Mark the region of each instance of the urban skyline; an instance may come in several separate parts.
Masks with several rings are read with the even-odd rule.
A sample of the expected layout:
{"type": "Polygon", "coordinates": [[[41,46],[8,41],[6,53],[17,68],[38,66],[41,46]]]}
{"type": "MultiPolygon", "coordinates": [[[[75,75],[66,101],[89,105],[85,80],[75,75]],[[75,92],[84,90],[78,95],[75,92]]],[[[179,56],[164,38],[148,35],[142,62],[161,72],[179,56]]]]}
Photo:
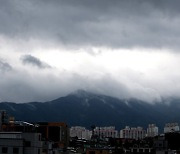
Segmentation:
{"type": "Polygon", "coordinates": [[[92,130],[90,131],[85,128],[86,127],[76,126],[69,128],[67,124],[62,122],[44,122],[32,123],[20,121],[15,121],[15,118],[9,117],[6,111],[0,111],[0,152],[4,154],[58,154],[70,154],[74,153],[81,154],[98,154],[99,152],[105,154],[129,154],[133,153],[142,154],[155,154],[165,153],[169,152],[173,154],[179,152],[180,148],[179,144],[180,136],[179,126],[178,123],[167,123],[164,128],[164,133],[159,135],[158,131],[158,127],[154,124],[149,124],[148,127],[147,132],[141,127],[131,127],[127,126],[119,132],[116,130],[114,126],[102,127],[91,126],[92,130]]]}

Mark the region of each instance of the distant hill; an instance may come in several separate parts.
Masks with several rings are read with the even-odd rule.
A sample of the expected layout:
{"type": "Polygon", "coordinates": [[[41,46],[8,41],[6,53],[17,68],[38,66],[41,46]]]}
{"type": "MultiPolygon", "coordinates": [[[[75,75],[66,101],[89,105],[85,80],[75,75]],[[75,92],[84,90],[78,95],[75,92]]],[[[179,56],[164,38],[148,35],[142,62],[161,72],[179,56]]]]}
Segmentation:
{"type": "Polygon", "coordinates": [[[77,125],[84,126],[88,128],[93,124],[99,126],[108,126],[112,125],[119,129],[125,127],[126,125],[133,126],[142,126],[146,128],[149,123],[155,123],[161,128],[163,128],[165,123],[170,122],[180,122],[180,100],[176,99],[171,99],[168,104],[163,102],[161,103],[149,104],[145,102],[136,99],[122,100],[115,98],[107,96],[94,94],[83,91],[80,90],[65,97],[62,97],[52,101],[41,103],[43,102],[35,102],[18,104],[16,103],[4,102],[0,103],[0,110],[6,110],[10,115],[14,116],[16,120],[23,120],[31,122],[44,121],[60,121],[65,122],[71,126],[77,125]]]}

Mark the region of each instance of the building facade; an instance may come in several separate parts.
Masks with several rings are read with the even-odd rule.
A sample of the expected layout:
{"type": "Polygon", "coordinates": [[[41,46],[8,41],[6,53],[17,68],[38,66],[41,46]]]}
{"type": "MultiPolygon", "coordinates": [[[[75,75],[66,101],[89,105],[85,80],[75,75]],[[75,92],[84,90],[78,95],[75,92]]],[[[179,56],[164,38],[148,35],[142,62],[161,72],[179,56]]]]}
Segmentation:
{"type": "Polygon", "coordinates": [[[37,133],[31,133],[13,132],[0,132],[0,153],[5,154],[42,154],[42,147],[41,134],[37,133]]]}
{"type": "Polygon", "coordinates": [[[36,124],[38,125],[37,128],[37,132],[41,133],[42,135],[42,139],[48,141],[53,141],[55,147],[59,147],[63,148],[68,146],[69,142],[69,129],[66,123],[60,122],[41,122],[36,124]]]}
{"type": "Polygon", "coordinates": [[[75,127],[71,127],[70,130],[70,137],[78,137],[78,139],[83,139],[90,140],[92,135],[92,131],[88,130],[84,127],[78,126],[73,126],[75,127]]]}
{"type": "Polygon", "coordinates": [[[124,129],[120,130],[120,138],[131,139],[136,139],[136,140],[145,138],[146,134],[146,131],[141,127],[136,127],[138,128],[134,127],[130,128],[129,126],[126,126],[124,129]]]}
{"type": "Polygon", "coordinates": [[[108,127],[96,127],[94,130],[94,135],[99,136],[101,138],[118,138],[118,131],[114,129],[116,128],[114,126],[110,126],[108,127]]]}
{"type": "Polygon", "coordinates": [[[147,137],[153,137],[158,135],[158,127],[154,124],[149,124],[147,130],[147,137]]]}
{"type": "Polygon", "coordinates": [[[166,125],[165,123],[164,132],[164,133],[175,132],[179,131],[180,129],[178,123],[167,123],[166,125]]]}

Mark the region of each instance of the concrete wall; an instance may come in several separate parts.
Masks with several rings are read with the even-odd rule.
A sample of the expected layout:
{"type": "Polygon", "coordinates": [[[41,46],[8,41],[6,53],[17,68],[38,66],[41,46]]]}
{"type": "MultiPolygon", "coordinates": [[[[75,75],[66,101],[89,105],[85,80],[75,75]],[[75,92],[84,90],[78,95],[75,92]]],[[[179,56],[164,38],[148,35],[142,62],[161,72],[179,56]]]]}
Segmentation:
{"type": "Polygon", "coordinates": [[[2,153],[3,148],[7,148],[7,153],[5,154],[13,154],[13,149],[16,150],[17,150],[17,148],[19,153],[17,154],[24,154],[23,151],[23,139],[6,139],[0,138],[0,154],[2,153]]]}

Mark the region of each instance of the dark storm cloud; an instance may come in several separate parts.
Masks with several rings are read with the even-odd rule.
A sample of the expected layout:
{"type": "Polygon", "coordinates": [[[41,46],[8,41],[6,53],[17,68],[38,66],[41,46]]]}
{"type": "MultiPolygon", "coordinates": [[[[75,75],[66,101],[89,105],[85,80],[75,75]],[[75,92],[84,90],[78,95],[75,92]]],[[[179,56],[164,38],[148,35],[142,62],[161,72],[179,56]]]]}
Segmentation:
{"type": "Polygon", "coordinates": [[[50,65],[47,64],[43,62],[39,59],[33,56],[29,55],[25,55],[21,57],[21,59],[23,63],[24,64],[26,64],[30,65],[35,66],[42,69],[47,68],[51,68],[50,65]]]}
{"type": "Polygon", "coordinates": [[[12,70],[12,69],[11,65],[6,62],[5,62],[1,60],[0,61],[0,71],[4,72],[12,70]]]}
{"type": "Polygon", "coordinates": [[[74,46],[95,46],[122,47],[126,48],[137,47],[164,48],[179,48],[180,40],[180,33],[179,29],[180,17],[180,13],[179,8],[180,4],[180,0],[100,0],[66,0],[68,1],[60,0],[41,0],[37,1],[33,0],[29,1],[25,0],[25,1],[16,0],[12,1],[8,0],[1,0],[0,11],[0,18],[1,22],[0,27],[0,33],[5,36],[28,40],[31,39],[39,39],[48,42],[52,42],[57,45],[74,46]]]}

